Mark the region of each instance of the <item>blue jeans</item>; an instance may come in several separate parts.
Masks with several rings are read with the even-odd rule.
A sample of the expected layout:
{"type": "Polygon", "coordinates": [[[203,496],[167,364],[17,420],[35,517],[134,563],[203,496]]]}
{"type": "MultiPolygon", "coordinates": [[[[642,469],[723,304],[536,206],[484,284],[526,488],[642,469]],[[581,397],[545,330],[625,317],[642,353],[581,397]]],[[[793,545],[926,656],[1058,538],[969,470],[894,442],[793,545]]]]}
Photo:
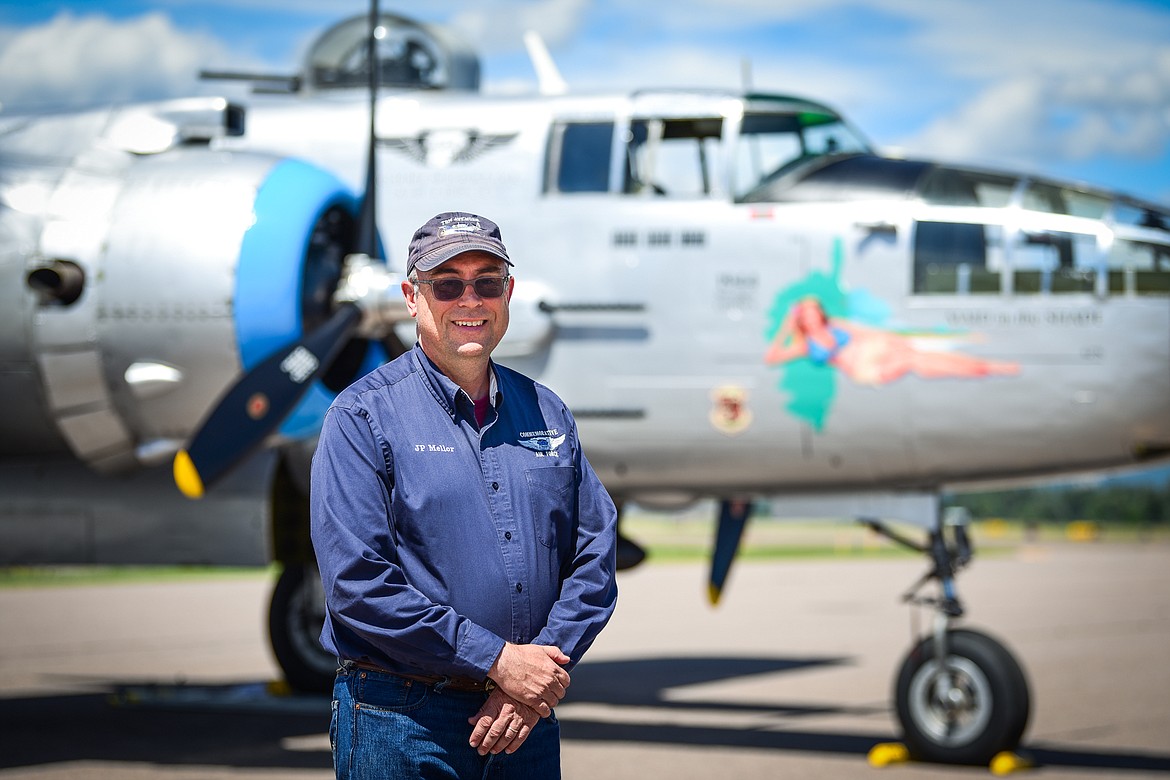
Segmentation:
{"type": "Polygon", "coordinates": [[[481,756],[468,744],[473,727],[466,721],[477,712],[487,698],[483,693],[445,690],[442,684],[432,685],[360,668],[341,668],[335,680],[330,737],[337,780],[443,779],[448,780],[558,780],[560,776],[560,730],[555,714],[540,720],[516,753],[481,756]]]}

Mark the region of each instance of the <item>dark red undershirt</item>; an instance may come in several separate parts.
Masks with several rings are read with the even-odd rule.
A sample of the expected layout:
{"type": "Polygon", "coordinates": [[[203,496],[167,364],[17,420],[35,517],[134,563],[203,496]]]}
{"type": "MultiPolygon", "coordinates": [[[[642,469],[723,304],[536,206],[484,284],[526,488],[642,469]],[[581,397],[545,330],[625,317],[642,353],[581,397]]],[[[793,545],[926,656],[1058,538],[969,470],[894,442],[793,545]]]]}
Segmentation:
{"type": "Polygon", "coordinates": [[[475,418],[478,426],[482,428],[491,404],[488,395],[473,401],[475,418]]]}

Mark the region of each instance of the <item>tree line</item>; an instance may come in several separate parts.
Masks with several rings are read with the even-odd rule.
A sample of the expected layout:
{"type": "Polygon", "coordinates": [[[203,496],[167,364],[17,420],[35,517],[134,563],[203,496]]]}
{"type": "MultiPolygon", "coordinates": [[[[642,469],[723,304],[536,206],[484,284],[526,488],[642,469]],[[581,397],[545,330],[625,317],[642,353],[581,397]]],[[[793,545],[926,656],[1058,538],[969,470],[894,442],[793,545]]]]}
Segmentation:
{"type": "Polygon", "coordinates": [[[1117,484],[1092,487],[1051,487],[949,494],[942,499],[945,506],[961,506],[967,508],[975,519],[999,518],[1037,523],[1062,523],[1080,520],[1091,520],[1099,523],[1145,525],[1170,524],[1170,479],[1163,485],[1144,484],[1124,485],[1117,484]]]}

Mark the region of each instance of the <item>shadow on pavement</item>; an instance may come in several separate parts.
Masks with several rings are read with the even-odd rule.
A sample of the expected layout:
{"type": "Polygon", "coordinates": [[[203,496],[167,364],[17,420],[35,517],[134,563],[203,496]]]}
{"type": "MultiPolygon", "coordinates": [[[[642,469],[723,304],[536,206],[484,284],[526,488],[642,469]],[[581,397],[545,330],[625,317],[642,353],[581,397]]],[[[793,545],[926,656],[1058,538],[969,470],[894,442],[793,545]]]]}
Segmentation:
{"type": "MultiPolygon", "coordinates": [[[[678,657],[584,663],[573,672],[570,701],[709,712],[716,718],[720,712],[753,712],[786,716],[819,715],[866,715],[889,711],[888,705],[880,708],[851,705],[810,707],[779,702],[738,702],[723,700],[669,699],[664,696],[666,689],[757,675],[779,673],[850,663],[848,658],[746,658],[678,657]]],[[[896,733],[866,734],[804,731],[783,728],[771,729],[606,721],[568,716],[561,716],[563,739],[762,749],[865,756],[875,744],[898,740],[896,733]]],[[[1170,773],[1170,754],[1091,750],[1077,751],[1050,744],[1030,746],[1025,743],[1020,750],[1038,767],[1049,767],[1170,773]]]]}
{"type": "Polygon", "coordinates": [[[241,686],[107,685],[93,693],[25,698],[0,698],[0,769],[80,761],[103,761],[166,765],[210,765],[246,768],[332,769],[329,749],[289,750],[288,738],[323,735],[328,731],[330,705],[327,697],[289,697],[288,703],[263,693],[241,696],[241,686]]]}
{"type": "MultiPolygon", "coordinates": [[[[193,765],[280,769],[332,769],[326,738],[330,708],[328,696],[274,696],[263,683],[226,685],[138,684],[85,680],[91,693],[0,698],[0,769],[82,761],[100,761],[180,766],[193,765]]],[[[835,733],[803,729],[718,726],[720,715],[743,713],[778,714],[789,718],[816,715],[869,715],[888,711],[888,707],[849,705],[811,707],[781,702],[679,699],[667,697],[667,689],[849,663],[848,658],[661,657],[583,663],[574,671],[570,702],[710,713],[712,722],[702,726],[574,717],[567,707],[561,718],[564,739],[575,740],[760,749],[863,756],[877,743],[896,740],[894,733],[835,733]]],[[[1066,749],[1057,743],[1022,747],[1037,766],[1170,773],[1170,754],[1066,749]]]]}

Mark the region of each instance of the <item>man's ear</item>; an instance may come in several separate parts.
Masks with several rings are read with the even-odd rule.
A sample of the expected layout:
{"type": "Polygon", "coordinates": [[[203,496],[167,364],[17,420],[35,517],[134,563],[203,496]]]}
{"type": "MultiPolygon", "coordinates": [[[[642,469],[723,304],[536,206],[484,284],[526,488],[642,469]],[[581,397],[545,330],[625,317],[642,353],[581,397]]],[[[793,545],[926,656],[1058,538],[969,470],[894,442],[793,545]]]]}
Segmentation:
{"type": "Polygon", "coordinates": [[[405,298],[408,310],[412,318],[417,317],[417,302],[416,298],[417,290],[416,286],[408,280],[401,282],[401,289],[405,298]]]}

